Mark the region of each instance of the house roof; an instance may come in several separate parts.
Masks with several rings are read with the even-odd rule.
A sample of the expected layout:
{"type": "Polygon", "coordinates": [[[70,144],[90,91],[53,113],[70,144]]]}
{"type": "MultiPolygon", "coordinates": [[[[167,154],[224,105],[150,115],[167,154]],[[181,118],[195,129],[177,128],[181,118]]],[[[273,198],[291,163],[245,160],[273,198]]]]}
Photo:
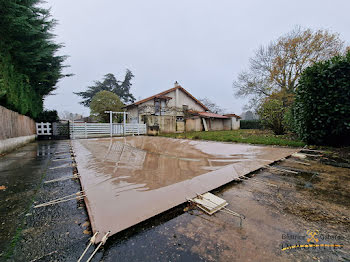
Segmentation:
{"type": "Polygon", "coordinates": [[[228,119],[229,117],[222,115],[214,113],[208,112],[202,112],[190,111],[190,113],[194,115],[198,115],[205,118],[213,118],[228,119]]]}
{"type": "Polygon", "coordinates": [[[153,99],[155,98],[166,97],[165,95],[177,89],[179,89],[185,93],[190,97],[205,110],[208,111],[210,110],[203,104],[193,96],[186,90],[182,87],[179,85],[175,87],[164,91],[155,95],[149,97],[138,101],[131,104],[125,106],[125,108],[132,106],[135,106],[143,103],[153,99]]]}
{"type": "Polygon", "coordinates": [[[171,100],[173,98],[168,96],[162,95],[158,95],[160,96],[156,96],[156,98],[167,100],[171,100]]]}
{"type": "Polygon", "coordinates": [[[224,114],[224,116],[231,117],[236,117],[237,119],[241,119],[241,117],[235,114],[224,114]]]}

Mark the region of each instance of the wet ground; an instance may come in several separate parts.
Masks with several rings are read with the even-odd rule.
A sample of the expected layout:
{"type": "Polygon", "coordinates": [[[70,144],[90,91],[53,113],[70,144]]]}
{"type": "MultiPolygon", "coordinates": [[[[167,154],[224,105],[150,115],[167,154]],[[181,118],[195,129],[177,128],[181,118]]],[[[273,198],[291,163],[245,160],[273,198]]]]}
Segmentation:
{"type": "Polygon", "coordinates": [[[84,230],[86,226],[87,214],[84,207],[75,201],[68,202],[43,208],[33,208],[35,204],[46,202],[79,191],[80,187],[79,181],[69,180],[47,183],[43,182],[62,177],[72,176],[73,169],[68,145],[66,141],[41,141],[29,144],[13,152],[0,157],[0,185],[5,187],[0,192],[1,227],[0,242],[0,261],[75,261],[78,253],[83,251],[85,244],[89,237],[84,230]]]}
{"type": "MultiPolygon", "coordinates": [[[[346,167],[347,159],[332,158],[312,153],[307,159],[289,158],[273,165],[273,169],[263,169],[251,174],[247,180],[231,183],[213,192],[228,201],[230,209],[246,216],[241,229],[239,219],[221,212],[210,217],[186,205],[182,205],[109,238],[105,246],[99,250],[92,261],[350,261],[350,191],[350,169],[346,167]],[[315,237],[319,243],[345,245],[340,249],[329,248],[317,249],[294,249],[282,251],[281,248],[298,243],[307,243],[307,230],[318,233],[315,237]]],[[[71,179],[46,184],[43,182],[73,174],[67,141],[33,143],[13,153],[0,157],[0,181],[1,232],[0,236],[1,260],[18,261],[76,261],[89,241],[89,225],[83,204],[74,200],[50,206],[33,209],[34,205],[74,193],[80,190],[79,182],[71,179]]],[[[90,248],[88,255],[93,252],[90,248]]]]}

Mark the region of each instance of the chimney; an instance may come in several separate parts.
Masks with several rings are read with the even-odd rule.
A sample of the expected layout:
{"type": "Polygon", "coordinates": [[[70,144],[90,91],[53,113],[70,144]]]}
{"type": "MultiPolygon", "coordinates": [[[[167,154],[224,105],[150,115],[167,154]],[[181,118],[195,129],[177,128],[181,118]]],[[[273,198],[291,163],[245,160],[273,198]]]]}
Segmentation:
{"type": "Polygon", "coordinates": [[[180,87],[180,86],[177,81],[175,81],[174,86],[176,88],[175,93],[175,104],[176,108],[179,108],[180,104],[178,103],[180,102],[179,99],[179,88],[176,87],[180,87]]]}

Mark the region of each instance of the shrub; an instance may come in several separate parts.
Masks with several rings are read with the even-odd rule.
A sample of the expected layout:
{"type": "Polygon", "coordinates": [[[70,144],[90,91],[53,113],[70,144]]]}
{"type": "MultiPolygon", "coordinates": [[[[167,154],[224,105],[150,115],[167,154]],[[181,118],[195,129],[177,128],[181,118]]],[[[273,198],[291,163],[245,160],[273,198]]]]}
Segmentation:
{"type": "Polygon", "coordinates": [[[291,107],[287,108],[284,114],[283,119],[283,124],[285,128],[285,130],[295,134],[295,129],[294,116],[293,111],[294,113],[293,106],[289,106],[291,107]]]}
{"type": "Polygon", "coordinates": [[[350,144],[350,52],[345,56],[338,56],[326,61],[317,63],[307,68],[302,74],[298,86],[295,99],[294,112],[294,117],[296,130],[301,139],[308,143],[322,145],[320,144],[335,145],[350,144]]]}
{"type": "Polygon", "coordinates": [[[260,107],[258,113],[260,117],[262,123],[264,127],[271,129],[274,133],[274,134],[279,135],[284,134],[285,129],[283,123],[284,116],[285,112],[285,109],[281,100],[273,99],[267,99],[260,107]]]}
{"type": "MultiPolygon", "coordinates": [[[[119,97],[115,93],[103,90],[103,91],[98,92],[92,99],[90,105],[91,114],[99,119],[99,121],[107,123],[111,120],[109,114],[105,113],[105,111],[111,111],[118,112],[122,111],[123,103],[121,102],[119,97]]],[[[116,119],[119,119],[122,116],[118,115],[116,119]]],[[[115,117],[115,115],[112,116],[115,117]]]]}
{"type": "Polygon", "coordinates": [[[240,123],[240,128],[243,129],[262,129],[261,121],[259,120],[241,120],[240,123]]]}
{"type": "Polygon", "coordinates": [[[50,122],[50,123],[59,121],[59,119],[58,114],[56,110],[46,110],[42,112],[35,118],[36,123],[37,122],[50,122]]]}

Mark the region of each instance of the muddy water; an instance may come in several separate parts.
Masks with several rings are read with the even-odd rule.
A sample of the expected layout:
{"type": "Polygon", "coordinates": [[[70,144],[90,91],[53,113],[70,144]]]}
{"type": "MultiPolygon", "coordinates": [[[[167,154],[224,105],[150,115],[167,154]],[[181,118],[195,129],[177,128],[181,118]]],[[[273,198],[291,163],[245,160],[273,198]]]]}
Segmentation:
{"type": "Polygon", "coordinates": [[[213,142],[193,141],[165,138],[151,137],[128,137],[125,138],[77,140],[73,143],[82,184],[86,196],[85,200],[93,230],[100,232],[97,242],[99,242],[104,234],[109,231],[113,234],[129,227],[180,204],[200,193],[207,192],[274,161],[292,154],[296,149],[268,147],[213,142]]]}
{"type": "Polygon", "coordinates": [[[309,166],[283,161],[280,165],[286,168],[305,171],[298,174],[292,174],[284,172],[266,171],[259,172],[253,178],[236,185],[231,185],[215,193],[228,201],[230,208],[246,216],[241,229],[237,225],[237,220],[222,213],[218,213],[212,217],[206,216],[197,211],[193,211],[194,218],[187,222],[175,227],[178,233],[196,242],[191,248],[191,251],[204,257],[205,261],[350,261],[350,251],[349,247],[350,241],[350,194],[348,189],[350,185],[350,170],[345,168],[338,168],[317,163],[311,161],[309,166]],[[287,236],[306,236],[308,230],[319,230],[318,244],[343,244],[344,248],[339,250],[325,249],[309,249],[282,251],[282,244],[296,245],[295,243],[303,244],[307,243],[307,237],[303,238],[299,241],[287,236]],[[337,236],[337,240],[331,239],[322,239],[322,236],[337,236]]]}

